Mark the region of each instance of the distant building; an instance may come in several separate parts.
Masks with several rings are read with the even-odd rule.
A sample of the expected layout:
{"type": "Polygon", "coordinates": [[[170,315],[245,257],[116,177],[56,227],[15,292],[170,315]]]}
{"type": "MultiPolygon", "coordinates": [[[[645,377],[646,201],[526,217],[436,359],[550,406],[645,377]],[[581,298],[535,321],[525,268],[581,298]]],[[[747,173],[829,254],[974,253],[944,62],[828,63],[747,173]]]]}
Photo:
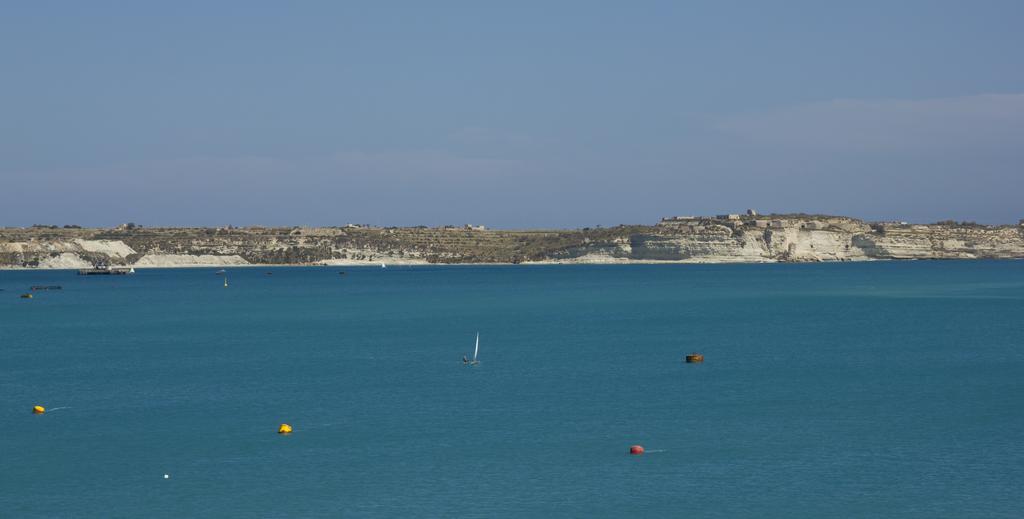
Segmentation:
{"type": "Polygon", "coordinates": [[[769,225],[769,227],[774,228],[783,228],[785,223],[781,220],[772,220],[769,225]]]}
{"type": "Polygon", "coordinates": [[[758,216],[758,212],[756,210],[752,209],[748,209],[747,208],[746,213],[748,216],[758,216]]]}
{"type": "Polygon", "coordinates": [[[479,231],[483,231],[487,228],[483,225],[476,225],[466,224],[465,227],[468,230],[479,231]]]}
{"type": "Polygon", "coordinates": [[[725,214],[723,215],[717,215],[716,218],[720,220],[739,220],[741,215],[737,214],[725,214]]]}
{"type": "Polygon", "coordinates": [[[769,227],[770,222],[767,220],[757,219],[752,221],[752,225],[753,225],[758,228],[765,228],[769,227]]]}

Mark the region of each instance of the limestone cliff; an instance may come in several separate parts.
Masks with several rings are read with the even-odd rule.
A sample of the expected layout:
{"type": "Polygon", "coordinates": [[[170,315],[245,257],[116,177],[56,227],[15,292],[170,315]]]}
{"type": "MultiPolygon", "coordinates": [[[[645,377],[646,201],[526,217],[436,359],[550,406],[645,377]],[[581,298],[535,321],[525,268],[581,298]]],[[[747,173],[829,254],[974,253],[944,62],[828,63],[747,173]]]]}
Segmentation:
{"type": "Polygon", "coordinates": [[[0,268],[80,268],[95,264],[128,265],[139,267],[217,266],[257,264],[334,265],[354,264],[481,263],[786,262],[904,259],[1024,258],[1024,226],[987,226],[954,223],[919,225],[896,223],[868,223],[851,218],[803,215],[772,215],[761,217],[726,216],[715,218],[669,218],[654,226],[626,226],[578,230],[512,231],[459,228],[378,228],[360,227],[300,228],[131,228],[110,229],[0,228],[0,268]]]}

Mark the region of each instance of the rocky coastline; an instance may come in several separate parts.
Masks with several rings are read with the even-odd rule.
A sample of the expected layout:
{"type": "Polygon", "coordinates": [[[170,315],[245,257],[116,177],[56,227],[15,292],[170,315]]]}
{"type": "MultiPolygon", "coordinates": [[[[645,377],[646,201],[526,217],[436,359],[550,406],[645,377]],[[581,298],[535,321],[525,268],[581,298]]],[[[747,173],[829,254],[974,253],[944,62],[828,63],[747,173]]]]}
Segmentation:
{"type": "Polygon", "coordinates": [[[375,227],[351,225],[334,227],[154,228],[126,225],[111,229],[45,226],[26,228],[0,228],[0,268],[72,269],[103,265],[145,268],[274,265],[445,264],[660,263],[738,263],[849,261],[920,259],[1024,258],[1024,224],[993,226],[961,222],[910,224],[902,222],[867,222],[849,217],[797,214],[760,216],[755,214],[665,218],[655,225],[626,225],[568,230],[491,230],[480,226],[412,227],[375,227]]]}

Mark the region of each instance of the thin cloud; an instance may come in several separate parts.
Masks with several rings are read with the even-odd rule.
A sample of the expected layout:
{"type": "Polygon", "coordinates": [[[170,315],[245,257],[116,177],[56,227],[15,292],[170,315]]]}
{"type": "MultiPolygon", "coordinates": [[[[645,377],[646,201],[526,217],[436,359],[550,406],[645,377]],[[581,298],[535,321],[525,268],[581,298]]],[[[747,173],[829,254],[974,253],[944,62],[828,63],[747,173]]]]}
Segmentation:
{"type": "Polygon", "coordinates": [[[491,179],[515,175],[523,170],[524,166],[521,161],[501,159],[469,157],[440,150],[425,150],[421,151],[396,151],[377,153],[350,151],[335,154],[319,168],[338,175],[360,177],[370,176],[377,180],[394,181],[420,181],[443,182],[491,179]]]}
{"type": "Polygon", "coordinates": [[[480,146],[499,147],[517,149],[537,145],[537,140],[529,135],[515,132],[475,126],[462,128],[452,133],[449,137],[452,143],[465,146],[480,146]]]}
{"type": "Polygon", "coordinates": [[[841,100],[792,106],[774,110],[730,116],[719,119],[714,125],[717,130],[756,144],[775,147],[832,151],[987,151],[1019,148],[1024,142],[1024,94],[988,94],[972,96],[918,100],[841,100]]]}

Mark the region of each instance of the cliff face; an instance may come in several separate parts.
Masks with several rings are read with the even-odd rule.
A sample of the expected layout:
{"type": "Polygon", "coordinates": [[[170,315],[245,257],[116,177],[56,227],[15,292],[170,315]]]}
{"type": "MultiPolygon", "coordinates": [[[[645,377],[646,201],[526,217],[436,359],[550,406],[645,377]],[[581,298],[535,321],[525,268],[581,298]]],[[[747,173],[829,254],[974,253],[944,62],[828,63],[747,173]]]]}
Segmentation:
{"type": "Polygon", "coordinates": [[[852,238],[852,242],[872,257],[881,257],[897,259],[924,259],[993,258],[1024,257],[1024,248],[1021,243],[1024,232],[1024,226],[1010,227],[963,227],[923,225],[893,226],[883,228],[880,232],[856,235],[852,238]]]}
{"type": "Polygon", "coordinates": [[[845,261],[890,259],[1024,258],[1024,226],[870,224],[846,217],[772,216],[762,218],[695,218],[664,220],[660,225],[557,231],[502,231],[447,228],[251,228],[240,229],[178,228],[94,229],[0,228],[0,267],[51,268],[82,268],[97,264],[149,267],[265,264],[492,263],[767,262],[845,261]]]}

